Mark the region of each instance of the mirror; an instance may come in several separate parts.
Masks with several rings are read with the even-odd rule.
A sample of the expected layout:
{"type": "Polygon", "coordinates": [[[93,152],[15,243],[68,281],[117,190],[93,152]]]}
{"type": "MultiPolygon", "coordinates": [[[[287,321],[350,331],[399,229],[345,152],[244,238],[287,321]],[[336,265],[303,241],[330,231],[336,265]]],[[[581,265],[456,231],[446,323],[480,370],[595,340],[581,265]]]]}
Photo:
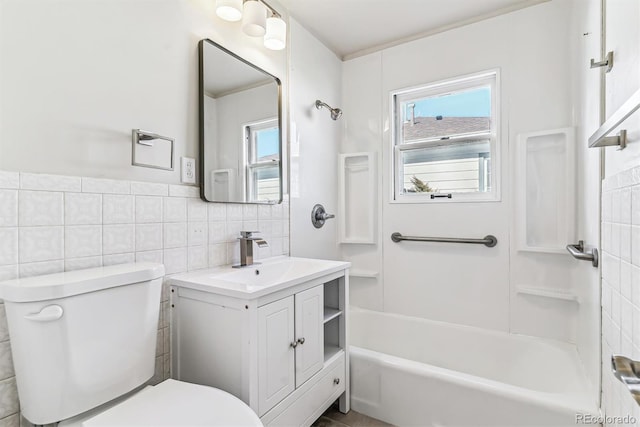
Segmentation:
{"type": "Polygon", "coordinates": [[[201,199],[212,202],[257,203],[275,204],[282,201],[282,152],[281,131],[281,84],[279,79],[234,54],[211,40],[206,39],[199,42],[200,70],[200,166],[201,199]]]}

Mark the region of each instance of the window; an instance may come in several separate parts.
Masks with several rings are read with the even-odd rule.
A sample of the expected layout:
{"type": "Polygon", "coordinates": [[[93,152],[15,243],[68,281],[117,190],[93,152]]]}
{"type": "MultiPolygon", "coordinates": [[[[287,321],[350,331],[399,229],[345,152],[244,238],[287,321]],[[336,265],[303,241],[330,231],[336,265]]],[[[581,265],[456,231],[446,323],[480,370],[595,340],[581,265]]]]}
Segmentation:
{"type": "Polygon", "coordinates": [[[391,93],[394,112],[394,152],[395,184],[394,200],[404,202],[425,202],[434,200],[461,201],[481,201],[498,200],[497,181],[497,136],[498,122],[496,101],[497,95],[497,72],[494,71],[391,93]]]}
{"type": "Polygon", "coordinates": [[[280,139],[278,119],[270,119],[263,121],[249,124],[245,126],[245,136],[247,143],[246,180],[247,200],[252,201],[275,201],[280,199],[280,139]]]}

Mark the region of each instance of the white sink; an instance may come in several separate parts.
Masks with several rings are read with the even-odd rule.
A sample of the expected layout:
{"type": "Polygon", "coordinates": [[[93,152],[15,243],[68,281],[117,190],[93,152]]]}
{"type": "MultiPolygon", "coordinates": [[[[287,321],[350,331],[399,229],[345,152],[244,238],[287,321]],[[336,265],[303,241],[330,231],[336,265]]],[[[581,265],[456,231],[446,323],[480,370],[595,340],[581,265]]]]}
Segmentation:
{"type": "Polygon", "coordinates": [[[204,291],[231,296],[242,297],[257,297],[298,284],[325,275],[349,268],[350,262],[336,261],[291,257],[274,257],[262,261],[262,263],[240,268],[233,268],[229,266],[212,269],[202,270],[174,276],[169,279],[169,284],[204,291]]]}

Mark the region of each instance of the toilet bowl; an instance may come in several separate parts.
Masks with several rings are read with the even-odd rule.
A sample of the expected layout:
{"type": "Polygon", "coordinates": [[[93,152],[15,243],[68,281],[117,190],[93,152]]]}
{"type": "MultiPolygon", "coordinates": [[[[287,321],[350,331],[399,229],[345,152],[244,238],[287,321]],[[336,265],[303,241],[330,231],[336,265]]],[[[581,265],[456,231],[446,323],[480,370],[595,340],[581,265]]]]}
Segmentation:
{"type": "Polygon", "coordinates": [[[160,300],[164,265],[150,263],[132,263],[0,282],[0,296],[5,304],[18,391],[22,414],[30,422],[37,425],[57,423],[63,426],[261,426],[260,418],[243,402],[227,392],[211,387],[171,380],[142,388],[154,374],[160,300]]]}
{"type": "Polygon", "coordinates": [[[109,404],[92,411],[59,423],[59,427],[92,427],[159,426],[262,426],[260,419],[246,404],[236,397],[220,389],[169,379],[155,386],[150,386],[115,404],[109,404]]]}

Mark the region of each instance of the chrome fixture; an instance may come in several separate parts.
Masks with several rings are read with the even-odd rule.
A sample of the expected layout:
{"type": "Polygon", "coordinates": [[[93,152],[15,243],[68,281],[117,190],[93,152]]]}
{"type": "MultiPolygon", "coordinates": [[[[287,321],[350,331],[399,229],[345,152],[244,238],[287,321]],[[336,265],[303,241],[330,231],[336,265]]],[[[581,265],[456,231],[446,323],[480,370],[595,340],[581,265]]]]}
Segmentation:
{"type": "Polygon", "coordinates": [[[253,262],[253,243],[254,240],[259,248],[268,247],[268,243],[262,238],[253,236],[254,233],[260,233],[257,231],[240,231],[241,236],[238,240],[240,241],[240,264],[231,266],[234,268],[238,268],[258,264],[253,262]]]}
{"type": "Polygon", "coordinates": [[[604,136],[595,141],[589,145],[590,148],[594,147],[615,146],[619,146],[618,151],[626,148],[627,142],[627,129],[623,129],[619,131],[618,136],[604,136]]]}
{"type": "Polygon", "coordinates": [[[172,171],[174,170],[174,138],[169,137],[146,131],[139,129],[132,129],[132,165],[172,171]],[[140,145],[152,148],[155,146],[153,140],[162,140],[170,142],[170,154],[169,167],[160,166],[147,163],[143,163],[136,159],[137,146],[140,145]]]}
{"type": "Polygon", "coordinates": [[[320,204],[316,204],[313,208],[311,214],[311,219],[312,223],[315,228],[320,228],[324,226],[326,220],[329,219],[335,218],[335,215],[326,213],[324,206],[320,204]]]}
{"type": "Polygon", "coordinates": [[[620,150],[625,148],[627,142],[625,129],[620,131],[619,136],[607,137],[608,134],[617,128],[630,116],[640,108],[640,90],[638,90],[626,101],[589,137],[588,141],[589,147],[599,147],[609,145],[620,145],[620,150]]]}
{"type": "Polygon", "coordinates": [[[590,67],[591,69],[595,68],[606,67],[605,71],[606,73],[610,72],[613,66],[613,51],[609,51],[606,56],[604,60],[597,62],[592,58],[590,61],[590,67]]]}
{"type": "Polygon", "coordinates": [[[252,37],[264,37],[263,41],[266,48],[273,50],[283,50],[286,46],[286,23],[278,12],[272,7],[262,0],[216,0],[216,12],[217,16],[224,20],[231,22],[242,21],[242,29],[245,34],[252,37]]]}
{"type": "Polygon", "coordinates": [[[297,339],[297,340],[290,343],[290,347],[295,348],[299,345],[303,345],[305,341],[305,337],[297,339]]]}
{"type": "Polygon", "coordinates": [[[636,403],[640,405],[640,362],[635,361],[626,357],[619,355],[612,355],[611,360],[612,371],[615,377],[626,386],[636,403]]]}
{"type": "Polygon", "coordinates": [[[430,196],[431,199],[442,198],[446,198],[451,199],[452,197],[452,193],[432,193],[430,196]]]}
{"type": "Polygon", "coordinates": [[[599,260],[598,251],[595,247],[589,252],[585,252],[584,247],[584,241],[580,240],[577,244],[570,244],[566,246],[567,251],[575,258],[579,260],[591,261],[593,267],[598,267],[599,260]]]}
{"type": "Polygon", "coordinates": [[[330,112],[332,120],[337,120],[342,114],[342,110],[338,108],[333,108],[324,102],[320,101],[321,100],[316,100],[315,105],[317,109],[321,109],[323,107],[327,108],[330,112]]]}
{"type": "Polygon", "coordinates": [[[488,247],[493,247],[497,245],[498,241],[496,237],[492,235],[488,235],[481,239],[465,238],[454,238],[432,237],[426,237],[404,236],[398,232],[394,232],[391,236],[391,240],[397,243],[401,241],[409,241],[432,242],[457,243],[482,244],[488,247]]]}

